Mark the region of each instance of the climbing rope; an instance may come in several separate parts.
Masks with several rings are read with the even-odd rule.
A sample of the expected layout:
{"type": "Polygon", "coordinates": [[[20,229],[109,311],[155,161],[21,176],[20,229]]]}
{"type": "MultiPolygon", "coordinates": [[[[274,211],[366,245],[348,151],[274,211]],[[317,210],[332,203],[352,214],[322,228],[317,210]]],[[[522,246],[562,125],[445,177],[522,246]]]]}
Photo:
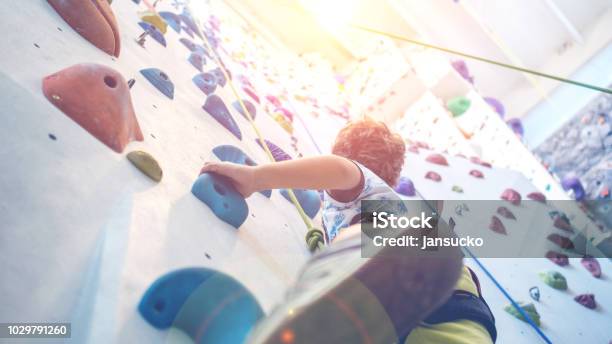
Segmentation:
{"type": "Polygon", "coordinates": [[[612,94],[612,89],[597,86],[545,73],[540,72],[530,69],[516,66],[493,60],[441,47],[414,40],[408,38],[400,35],[389,33],[356,24],[350,24],[351,27],[364,31],[379,35],[385,36],[394,39],[425,47],[464,57],[484,62],[501,67],[518,71],[570,84],[605,93],[612,94]]]}
{"type": "MultiPolygon", "coordinates": [[[[245,105],[227,70],[223,64],[217,51],[213,49],[208,37],[203,32],[200,27],[199,20],[194,18],[197,30],[207,49],[212,52],[212,56],[227,82],[234,96],[237,100],[245,116],[249,121],[256,134],[257,138],[271,162],[276,162],[274,157],[263,137],[252,116],[245,105]]],[[[323,232],[319,229],[315,228],[311,220],[305,212],[291,188],[286,190],[290,199],[308,230],[305,237],[306,242],[310,251],[313,252],[324,246],[324,237],[323,232]]],[[[191,8],[189,8],[192,14],[191,8]]]]}

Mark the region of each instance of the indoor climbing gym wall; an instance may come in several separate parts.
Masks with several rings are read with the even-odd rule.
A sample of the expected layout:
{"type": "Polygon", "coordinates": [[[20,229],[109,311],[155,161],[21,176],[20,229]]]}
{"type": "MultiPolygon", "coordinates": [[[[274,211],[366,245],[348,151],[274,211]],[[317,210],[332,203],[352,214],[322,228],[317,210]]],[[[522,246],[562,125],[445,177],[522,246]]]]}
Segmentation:
{"type": "Polygon", "coordinates": [[[266,190],[244,199],[226,179],[199,171],[206,161],[226,161],[250,165],[329,153],[336,133],[351,118],[364,114],[381,119],[407,139],[406,159],[397,191],[404,199],[449,199],[443,215],[463,232],[470,228],[461,222],[472,200],[504,200],[504,204],[480,220],[491,240],[525,240],[523,222],[532,207],[546,207],[546,216],[538,219],[543,229],[534,235],[548,250],[547,258],[482,258],[468,251],[465,262],[478,273],[483,293],[495,316],[499,343],[608,343],[612,338],[611,262],[574,251],[574,245],[612,251],[612,238],[574,202],[573,185],[560,184],[521,142],[521,121],[504,119],[505,109],[498,99],[480,95],[466,62],[427,49],[398,44],[383,36],[370,56],[358,61],[348,73],[340,74],[329,61],[316,54],[299,55],[265,36],[225,1],[133,0],[49,0],[45,1],[0,1],[6,46],[0,61],[0,86],[4,107],[0,156],[4,167],[0,182],[0,268],[4,275],[0,288],[0,322],[72,322],[72,343],[191,343],[242,343],[255,323],[281,301],[287,289],[312,253],[326,243],[320,228],[320,194],[312,190],[266,190]]]}

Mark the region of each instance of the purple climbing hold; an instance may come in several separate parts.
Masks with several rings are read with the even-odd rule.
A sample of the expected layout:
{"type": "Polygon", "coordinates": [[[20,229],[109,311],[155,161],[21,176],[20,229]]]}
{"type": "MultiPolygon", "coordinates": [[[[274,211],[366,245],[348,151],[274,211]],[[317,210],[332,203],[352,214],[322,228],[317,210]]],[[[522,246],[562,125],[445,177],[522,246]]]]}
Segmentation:
{"type": "Polygon", "coordinates": [[[426,161],[431,163],[446,166],[448,166],[448,163],[446,159],[443,155],[435,153],[434,154],[430,154],[426,159],[426,161]]]}
{"type": "Polygon", "coordinates": [[[500,198],[504,200],[508,201],[512,204],[517,206],[520,205],[521,201],[521,196],[516,190],[509,188],[508,188],[501,194],[500,198]]]}
{"type": "Polygon", "coordinates": [[[180,40],[179,41],[192,52],[196,50],[196,44],[195,44],[190,40],[186,38],[180,38],[180,40]]]}
{"type": "Polygon", "coordinates": [[[231,115],[228,109],[221,98],[214,94],[208,96],[204,105],[203,109],[228,130],[235,136],[240,140],[242,140],[242,135],[239,127],[231,115]]]}
{"type": "MultiPolygon", "coordinates": [[[[253,120],[256,118],[256,109],[254,105],[249,101],[245,99],[242,99],[242,102],[253,120]]],[[[234,101],[232,105],[233,105],[234,109],[240,113],[244,118],[248,120],[249,119],[244,112],[241,105],[239,101],[234,101]]]]}
{"type": "Polygon", "coordinates": [[[597,304],[595,300],[594,294],[580,294],[574,298],[575,301],[587,308],[591,309],[595,309],[597,306],[597,304]]]}
{"type": "Polygon", "coordinates": [[[581,263],[592,275],[592,276],[596,278],[600,278],[602,274],[601,266],[596,258],[587,255],[583,259],[582,257],[581,263]]]}
{"type": "Polygon", "coordinates": [[[503,105],[500,101],[495,98],[489,97],[484,97],[484,99],[496,112],[503,120],[505,113],[505,109],[503,105]]]}
{"type": "Polygon", "coordinates": [[[193,66],[199,71],[202,72],[203,68],[203,66],[205,63],[205,58],[200,54],[196,52],[192,52],[189,57],[188,60],[191,64],[193,66]]]}
{"type": "Polygon", "coordinates": [[[470,171],[469,174],[474,177],[477,178],[481,179],[484,178],[484,174],[481,171],[474,169],[470,171]]]}
{"type": "Polygon", "coordinates": [[[193,77],[192,81],[195,83],[198,88],[208,96],[215,91],[217,83],[216,79],[214,75],[209,73],[202,73],[193,77]]]}
{"type": "Polygon", "coordinates": [[[163,11],[159,12],[159,14],[164,20],[172,29],[178,33],[180,33],[181,29],[181,23],[180,25],[181,20],[179,16],[173,13],[165,11],[163,11]]]}
{"type": "Polygon", "coordinates": [[[574,245],[572,241],[567,237],[554,233],[549,235],[547,238],[552,242],[556,244],[560,247],[564,249],[573,249],[574,245]]]}
{"type": "Polygon", "coordinates": [[[546,203],[546,199],[545,195],[539,192],[532,192],[528,194],[527,197],[528,198],[535,201],[542,203],[546,203]]]}
{"type": "Polygon", "coordinates": [[[398,193],[407,196],[415,196],[416,192],[413,182],[407,177],[401,176],[395,190],[398,193]]]}
{"type": "Polygon", "coordinates": [[[166,41],[162,33],[154,26],[148,23],[144,22],[139,22],[139,25],[156,41],[163,46],[166,47],[166,41]]]}
{"type": "Polygon", "coordinates": [[[522,137],[524,133],[524,129],[521,120],[517,118],[514,118],[510,119],[506,122],[508,126],[512,129],[515,134],[521,137],[522,137]]]}
{"type": "MultiPolygon", "coordinates": [[[[293,158],[279,147],[270,141],[266,139],[263,140],[271,152],[273,157],[275,161],[279,161],[290,160],[293,158]]],[[[254,140],[259,144],[259,146],[263,148],[263,147],[259,139],[254,140]]]]}
{"type": "Polygon", "coordinates": [[[432,180],[436,182],[440,182],[442,178],[441,177],[438,173],[432,171],[428,171],[425,176],[426,179],[428,179],[432,180]]]}
{"type": "Polygon", "coordinates": [[[507,234],[505,227],[502,222],[497,216],[494,215],[491,217],[491,221],[488,228],[497,233],[505,235],[507,234]]]}
{"type": "Polygon", "coordinates": [[[573,176],[569,176],[571,177],[566,177],[562,179],[561,184],[564,190],[568,191],[571,190],[573,191],[575,199],[579,201],[584,199],[586,194],[584,189],[580,181],[577,177],[573,176]]]}
{"type": "Polygon", "coordinates": [[[554,251],[549,251],[546,253],[546,257],[554,263],[560,266],[565,266],[569,265],[569,260],[567,255],[554,251]]]}
{"type": "Polygon", "coordinates": [[[464,60],[456,60],[451,62],[452,67],[467,81],[473,84],[474,80],[475,79],[471,76],[469,71],[467,65],[464,60]]]}
{"type": "Polygon", "coordinates": [[[224,87],[226,84],[227,80],[224,73],[223,72],[220,68],[216,68],[209,72],[212,73],[215,77],[216,79],[218,84],[222,87],[224,87]]]}
{"type": "Polygon", "coordinates": [[[512,212],[506,207],[502,206],[501,206],[497,208],[497,213],[507,219],[516,219],[516,218],[512,212]]]}

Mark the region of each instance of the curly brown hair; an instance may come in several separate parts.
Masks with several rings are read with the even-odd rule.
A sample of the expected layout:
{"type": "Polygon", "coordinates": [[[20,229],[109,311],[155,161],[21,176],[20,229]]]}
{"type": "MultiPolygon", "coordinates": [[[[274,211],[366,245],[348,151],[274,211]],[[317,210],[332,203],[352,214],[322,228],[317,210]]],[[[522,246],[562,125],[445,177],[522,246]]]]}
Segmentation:
{"type": "Polygon", "coordinates": [[[339,131],[332,149],[332,153],[358,162],[362,164],[373,172],[386,182],[389,186],[395,186],[399,177],[404,161],[405,149],[406,151],[404,140],[397,134],[393,132],[382,122],[367,118],[365,119],[351,122],[339,131]]]}

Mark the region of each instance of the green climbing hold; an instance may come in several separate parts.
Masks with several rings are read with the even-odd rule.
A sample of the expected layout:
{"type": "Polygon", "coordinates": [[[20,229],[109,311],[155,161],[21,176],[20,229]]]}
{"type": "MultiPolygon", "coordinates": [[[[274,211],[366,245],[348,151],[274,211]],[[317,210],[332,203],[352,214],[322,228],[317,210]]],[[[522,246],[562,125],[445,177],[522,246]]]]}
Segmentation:
{"type": "Polygon", "coordinates": [[[131,151],[127,156],[128,160],[137,168],[146,175],[153,180],[157,182],[161,181],[163,174],[162,170],[155,158],[148,153],[141,151],[131,151]]]}
{"type": "Polygon", "coordinates": [[[462,187],[458,186],[459,185],[455,185],[452,187],[452,191],[459,193],[463,193],[463,191],[462,187]]]}
{"type": "Polygon", "coordinates": [[[567,290],[567,282],[565,277],[561,273],[554,271],[545,272],[539,273],[539,276],[542,281],[551,287],[558,290],[567,290]]]}
{"type": "Polygon", "coordinates": [[[453,117],[457,117],[460,116],[466,112],[469,108],[471,104],[471,102],[468,98],[461,96],[460,97],[456,97],[451,99],[447,101],[447,107],[449,111],[453,114],[453,117]]]}
{"type": "MultiPolygon", "coordinates": [[[[535,307],[532,303],[516,302],[519,306],[531,319],[535,324],[539,327],[541,323],[540,320],[540,316],[535,307]]],[[[517,318],[523,321],[527,322],[523,315],[511,304],[505,307],[504,310],[508,313],[517,318]]]]}

